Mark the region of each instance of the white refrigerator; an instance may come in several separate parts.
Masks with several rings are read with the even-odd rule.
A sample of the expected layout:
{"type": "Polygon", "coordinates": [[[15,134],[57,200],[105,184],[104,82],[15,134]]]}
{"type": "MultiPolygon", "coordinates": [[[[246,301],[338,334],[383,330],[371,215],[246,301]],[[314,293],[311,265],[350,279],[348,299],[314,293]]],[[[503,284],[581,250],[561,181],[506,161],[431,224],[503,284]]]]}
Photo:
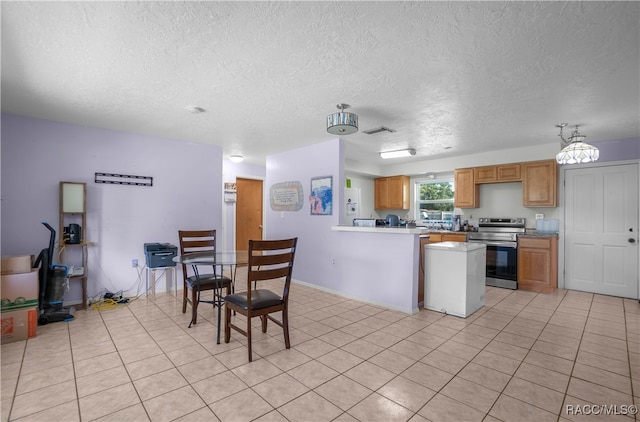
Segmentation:
{"type": "Polygon", "coordinates": [[[439,242],[425,245],[425,289],[424,308],[456,316],[465,318],[484,306],[485,302],[486,254],[486,245],[481,243],[455,242],[439,242]]]}

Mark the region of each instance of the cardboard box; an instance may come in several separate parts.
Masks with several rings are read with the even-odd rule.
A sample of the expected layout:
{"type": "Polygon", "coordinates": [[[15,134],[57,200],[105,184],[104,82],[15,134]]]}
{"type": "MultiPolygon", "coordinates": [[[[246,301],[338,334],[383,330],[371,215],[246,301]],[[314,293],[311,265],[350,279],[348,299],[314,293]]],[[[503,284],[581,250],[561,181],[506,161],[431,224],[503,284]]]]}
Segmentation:
{"type": "Polygon", "coordinates": [[[20,309],[12,311],[3,312],[0,314],[1,336],[1,344],[9,343],[35,337],[37,329],[38,311],[38,307],[29,307],[31,308],[20,309]]]}
{"type": "Polygon", "coordinates": [[[0,269],[0,273],[3,275],[21,273],[27,273],[31,272],[33,263],[34,257],[33,255],[21,255],[17,256],[5,256],[1,257],[0,269]]]}
{"type": "Polygon", "coordinates": [[[38,304],[39,286],[38,269],[26,273],[2,275],[0,277],[0,283],[1,305],[0,310],[5,311],[11,311],[39,305],[38,304]]]}

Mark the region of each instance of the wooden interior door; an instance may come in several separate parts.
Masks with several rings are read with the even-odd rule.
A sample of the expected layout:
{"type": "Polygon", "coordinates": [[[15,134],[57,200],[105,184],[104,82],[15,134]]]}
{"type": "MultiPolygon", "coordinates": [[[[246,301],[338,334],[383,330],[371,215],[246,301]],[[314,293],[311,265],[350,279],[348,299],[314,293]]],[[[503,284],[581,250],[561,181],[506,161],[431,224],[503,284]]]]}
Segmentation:
{"type": "Polygon", "coordinates": [[[263,180],[236,178],[236,190],[237,194],[236,203],[236,216],[235,220],[236,244],[235,248],[238,250],[244,250],[248,249],[248,240],[263,240],[263,180]]]}

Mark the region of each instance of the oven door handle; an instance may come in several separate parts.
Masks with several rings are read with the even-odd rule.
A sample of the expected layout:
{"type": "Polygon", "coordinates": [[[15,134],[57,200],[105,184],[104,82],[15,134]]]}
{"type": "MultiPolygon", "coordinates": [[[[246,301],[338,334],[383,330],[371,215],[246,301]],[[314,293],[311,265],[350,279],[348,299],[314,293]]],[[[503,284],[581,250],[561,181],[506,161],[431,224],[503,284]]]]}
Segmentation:
{"type": "Polygon", "coordinates": [[[506,241],[504,242],[496,241],[474,240],[469,240],[469,242],[478,243],[483,243],[487,245],[488,246],[496,246],[517,249],[517,242],[510,242],[506,241]]]}

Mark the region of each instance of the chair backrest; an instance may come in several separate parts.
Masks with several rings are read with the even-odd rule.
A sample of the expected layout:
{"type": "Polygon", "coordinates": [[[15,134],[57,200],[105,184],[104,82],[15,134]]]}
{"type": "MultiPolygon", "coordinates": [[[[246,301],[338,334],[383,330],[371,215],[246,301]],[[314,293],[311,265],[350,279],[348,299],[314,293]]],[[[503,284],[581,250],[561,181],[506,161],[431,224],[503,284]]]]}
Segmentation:
{"type": "Polygon", "coordinates": [[[297,242],[297,238],[274,240],[249,240],[247,301],[250,306],[251,300],[251,283],[279,279],[284,277],[284,285],[282,297],[286,304],[288,297],[297,242]]]}
{"type": "MultiPolygon", "coordinates": [[[[213,251],[215,252],[216,248],[216,230],[180,230],[179,232],[180,254],[183,255],[190,252],[213,251]]],[[[186,265],[182,263],[183,277],[185,281],[188,276],[187,272],[188,270],[186,265]]]]}

